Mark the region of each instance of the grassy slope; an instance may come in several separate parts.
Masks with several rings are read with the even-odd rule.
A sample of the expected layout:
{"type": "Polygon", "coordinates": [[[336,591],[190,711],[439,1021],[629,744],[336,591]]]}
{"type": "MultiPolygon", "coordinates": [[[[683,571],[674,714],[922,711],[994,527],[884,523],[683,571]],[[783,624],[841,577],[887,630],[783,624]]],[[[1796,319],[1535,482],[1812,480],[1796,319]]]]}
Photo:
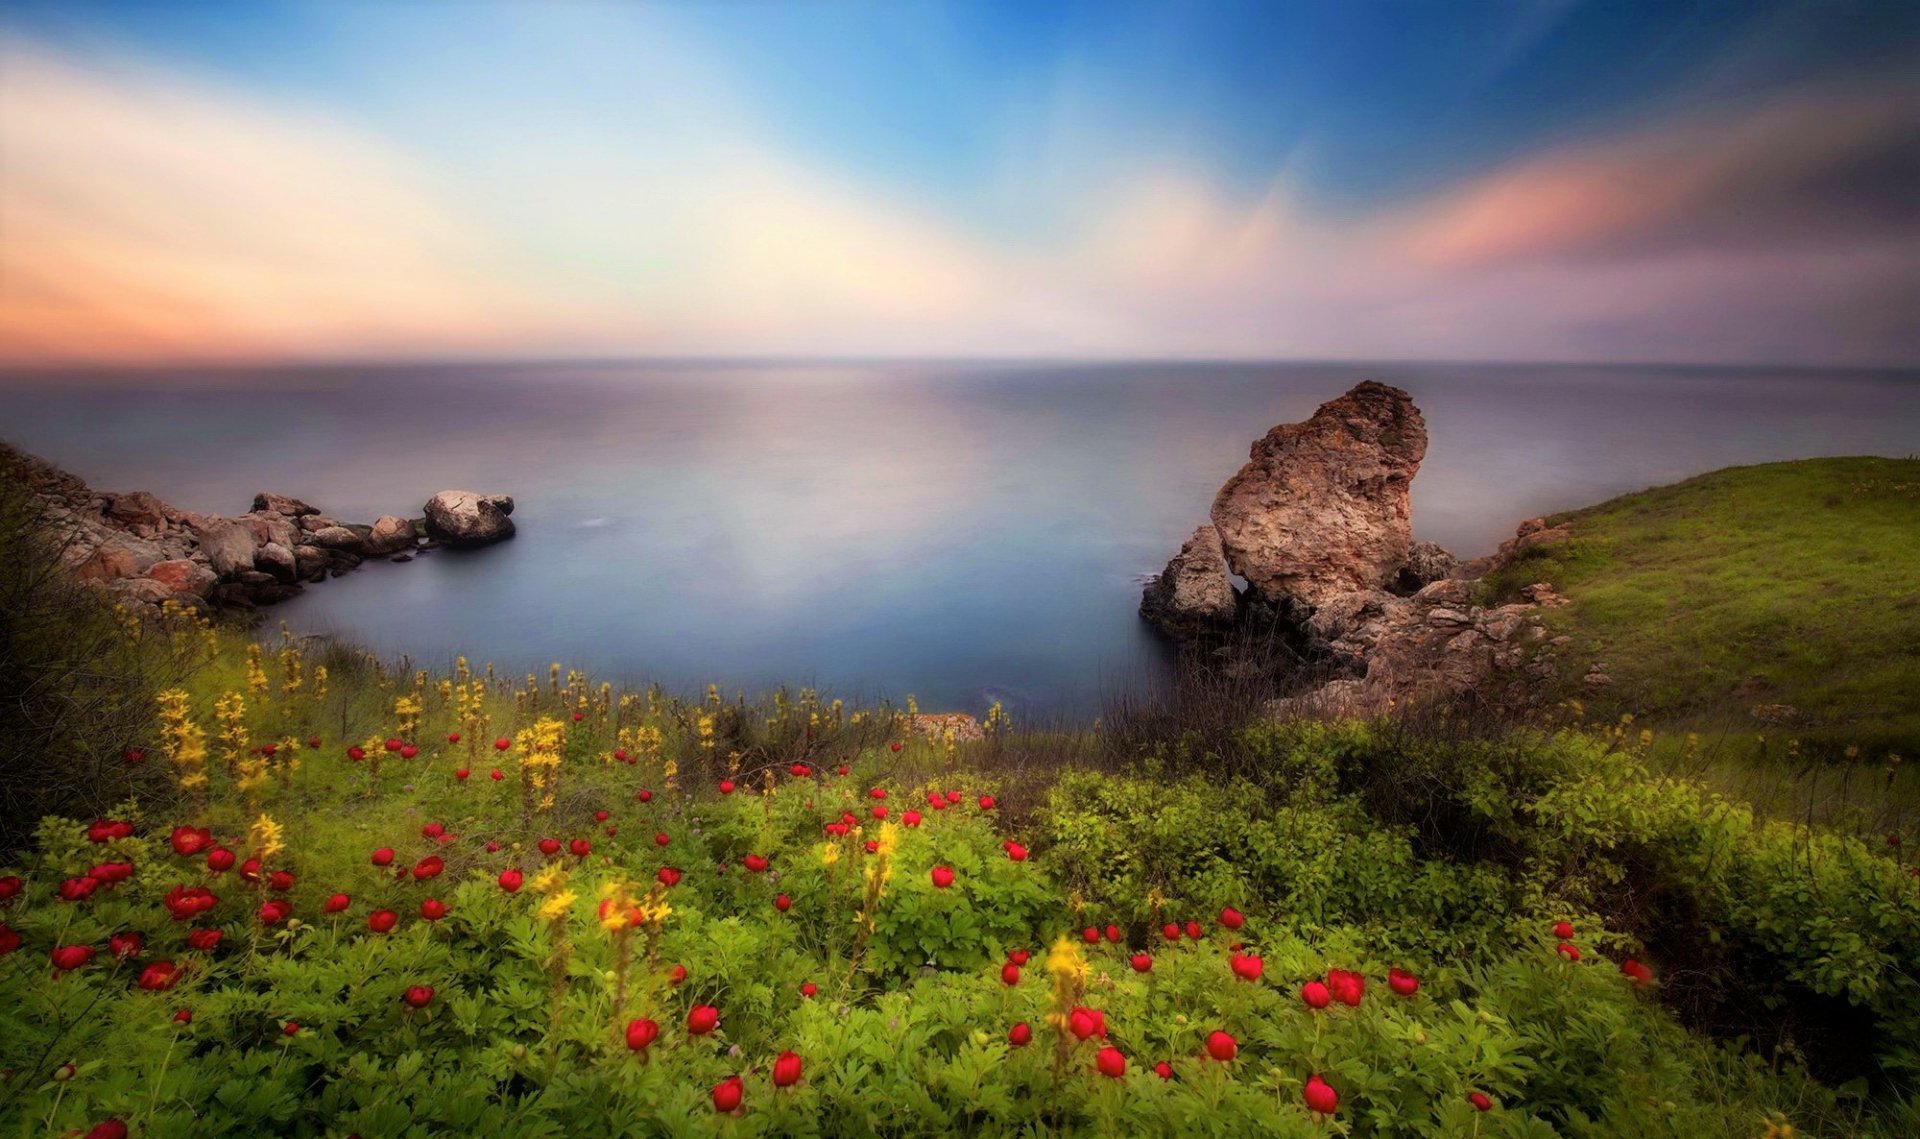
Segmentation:
{"type": "Polygon", "coordinates": [[[1551,581],[1575,603],[1550,615],[1555,631],[1575,635],[1564,678],[1572,694],[1591,661],[1603,661],[1617,685],[1589,705],[1674,727],[1763,729],[1750,712],[1758,704],[1792,704],[1802,715],[1790,732],[1814,745],[1860,745],[1866,755],[1920,752],[1920,460],[1863,457],[1819,459],[1727,469],[1552,518],[1572,529],[1573,540],[1527,557],[1498,576],[1496,592],[1541,579],[1551,581]]]}

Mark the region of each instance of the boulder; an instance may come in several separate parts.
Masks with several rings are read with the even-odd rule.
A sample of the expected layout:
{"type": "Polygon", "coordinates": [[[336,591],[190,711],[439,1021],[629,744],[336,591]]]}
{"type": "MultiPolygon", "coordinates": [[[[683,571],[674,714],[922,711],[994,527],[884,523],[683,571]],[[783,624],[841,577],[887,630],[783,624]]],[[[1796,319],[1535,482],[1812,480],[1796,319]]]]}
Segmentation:
{"type": "Polygon", "coordinates": [[[307,537],[307,544],[329,549],[357,552],[363,547],[363,536],[348,527],[336,525],[310,533],[307,537]]]}
{"type": "Polygon", "coordinates": [[[280,582],[290,582],[298,577],[297,560],[291,549],[277,542],[270,542],[261,546],[256,552],[254,565],[257,570],[267,573],[280,582]]]}
{"type": "Polygon", "coordinates": [[[1407,564],[1412,549],[1409,486],[1424,457],[1427,439],[1423,418],[1406,392],[1369,380],[1323,405],[1306,422],[1276,426],[1252,446],[1249,461],[1219,490],[1210,512],[1229,567],[1266,601],[1294,601],[1309,607],[1336,593],[1385,588],[1407,564]]]}
{"type": "Polygon", "coordinates": [[[300,531],[294,523],[280,514],[268,512],[255,512],[240,516],[236,521],[246,525],[253,534],[257,544],[276,543],[289,548],[299,543],[300,531]]]}
{"type": "Polygon", "coordinates": [[[165,526],[170,508],[150,492],[136,491],[124,494],[112,494],[105,496],[105,517],[127,527],[139,526],[150,528],[156,531],[165,526]]]}
{"type": "Polygon", "coordinates": [[[1219,535],[1211,524],[1198,527],[1163,571],[1144,590],[1140,607],[1141,616],[1167,632],[1182,635],[1225,630],[1232,626],[1238,615],[1238,596],[1228,576],[1219,535]]]}
{"type": "Polygon", "coordinates": [[[393,515],[381,515],[374,523],[363,544],[364,552],[371,556],[384,556],[411,549],[415,543],[416,535],[412,521],[393,515]]]}
{"type": "Polygon", "coordinates": [[[324,529],[341,525],[338,520],[323,514],[314,514],[300,517],[297,521],[298,528],[305,533],[314,533],[324,529]]]}
{"type": "Polygon", "coordinates": [[[427,532],[432,537],[452,546],[479,546],[511,538],[516,528],[509,517],[514,508],[513,498],[505,495],[481,495],[466,491],[444,490],[435,494],[424,506],[427,532]]]}
{"type": "Polygon", "coordinates": [[[1401,568],[1396,578],[1396,591],[1409,593],[1417,591],[1432,583],[1447,579],[1456,572],[1459,562],[1452,554],[1435,543],[1423,541],[1414,543],[1410,549],[1406,563],[1401,568]]]}
{"type": "Polygon", "coordinates": [[[214,572],[222,576],[231,576],[252,571],[257,543],[252,529],[244,523],[230,520],[210,520],[197,534],[200,548],[214,572]]]}
{"type": "Polygon", "coordinates": [[[152,566],[163,559],[163,551],[153,543],[128,535],[105,539],[83,560],[75,567],[75,574],[84,580],[107,581],[141,576],[152,566]]]}
{"type": "Polygon", "coordinates": [[[174,559],[156,563],[147,570],[148,577],[163,584],[175,595],[199,597],[205,597],[217,581],[217,575],[207,566],[189,559],[174,559]]]}
{"type": "Polygon", "coordinates": [[[320,514],[319,509],[310,505],[299,499],[267,492],[260,492],[254,496],[251,507],[252,512],[269,512],[292,518],[320,514]]]}
{"type": "Polygon", "coordinates": [[[174,594],[165,584],[149,577],[119,578],[107,583],[107,588],[119,599],[149,604],[157,604],[174,599],[174,594]]]}

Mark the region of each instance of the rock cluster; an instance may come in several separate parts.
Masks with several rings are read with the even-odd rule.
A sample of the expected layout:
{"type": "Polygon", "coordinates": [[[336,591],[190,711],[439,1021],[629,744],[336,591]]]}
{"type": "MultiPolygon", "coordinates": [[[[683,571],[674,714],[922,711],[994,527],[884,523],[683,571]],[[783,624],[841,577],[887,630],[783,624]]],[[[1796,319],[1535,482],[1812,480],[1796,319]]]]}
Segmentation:
{"type": "MultiPolygon", "coordinates": [[[[304,585],[336,577],[378,556],[408,561],[414,553],[440,544],[430,533],[431,502],[425,519],[383,515],[370,525],[341,521],[298,499],[266,492],[255,495],[249,511],[230,518],[179,510],[144,490],[120,494],[94,491],[81,479],[43,460],[0,444],[0,477],[21,487],[47,535],[79,578],[95,582],[127,603],[157,606],[170,601],[198,608],[254,608],[300,594],[304,585]]],[[[461,531],[446,544],[476,545],[512,535],[511,522],[503,529],[461,531]]],[[[493,503],[502,516],[513,508],[511,498],[444,490],[433,498],[493,503]]]]}
{"type": "Polygon", "coordinates": [[[1475,693],[1505,700],[1523,700],[1527,682],[1550,663],[1534,661],[1527,647],[1548,637],[1537,610],[1566,603],[1545,582],[1529,586],[1517,602],[1495,606],[1475,604],[1477,581],[1532,549],[1569,536],[1541,519],[1530,520],[1492,556],[1462,561],[1433,543],[1412,540],[1409,489],[1427,448],[1424,420],[1406,392],[1370,380],[1322,406],[1305,423],[1278,425],[1253,445],[1249,462],[1223,486],[1213,502],[1210,525],[1200,527],[1143,594],[1141,615],[1164,631],[1189,643],[1227,645],[1234,629],[1258,615],[1285,621],[1327,678],[1308,691],[1269,704],[1272,715],[1310,711],[1365,716],[1435,696],[1475,693]],[[1229,572],[1246,580],[1244,592],[1235,590],[1229,572]]]}

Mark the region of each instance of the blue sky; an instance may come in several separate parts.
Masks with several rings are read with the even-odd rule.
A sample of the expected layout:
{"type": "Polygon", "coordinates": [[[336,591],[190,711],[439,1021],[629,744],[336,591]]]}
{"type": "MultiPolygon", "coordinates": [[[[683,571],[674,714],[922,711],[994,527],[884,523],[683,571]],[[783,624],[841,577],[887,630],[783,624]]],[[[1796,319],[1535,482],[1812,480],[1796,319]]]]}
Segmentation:
{"type": "Polygon", "coordinates": [[[1915,363],[1915,152],[1920,149],[1920,5],[1845,3],[610,4],[329,1],[317,4],[11,3],[0,9],[8,65],[0,76],[0,227],[25,246],[0,278],[0,327],[35,341],[16,358],[122,357],[672,353],[1409,357],[1915,363]],[[378,278],[380,312],[355,308],[342,282],[378,278]]]}

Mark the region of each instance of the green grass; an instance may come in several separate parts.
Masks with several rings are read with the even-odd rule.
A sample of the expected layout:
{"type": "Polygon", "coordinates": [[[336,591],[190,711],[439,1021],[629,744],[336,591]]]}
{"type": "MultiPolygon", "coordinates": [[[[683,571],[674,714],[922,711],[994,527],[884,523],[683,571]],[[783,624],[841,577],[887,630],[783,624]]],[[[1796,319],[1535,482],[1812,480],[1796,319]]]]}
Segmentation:
{"type": "Polygon", "coordinates": [[[1562,650],[1562,695],[1580,699],[1595,716],[1633,712],[1641,724],[1751,739],[1748,750],[1804,748],[1810,755],[1858,747],[1863,758],[1920,754],[1920,460],[1849,456],[1731,468],[1551,518],[1572,531],[1572,540],[1535,551],[1494,577],[1488,592],[1499,598],[1532,581],[1550,581],[1574,603],[1547,616],[1551,631],[1576,638],[1562,650]],[[1761,705],[1789,705],[1798,713],[1784,723],[1767,724],[1752,714],[1761,705]],[[1602,662],[1615,684],[1595,692],[1582,680],[1593,662],[1602,662]]]}

